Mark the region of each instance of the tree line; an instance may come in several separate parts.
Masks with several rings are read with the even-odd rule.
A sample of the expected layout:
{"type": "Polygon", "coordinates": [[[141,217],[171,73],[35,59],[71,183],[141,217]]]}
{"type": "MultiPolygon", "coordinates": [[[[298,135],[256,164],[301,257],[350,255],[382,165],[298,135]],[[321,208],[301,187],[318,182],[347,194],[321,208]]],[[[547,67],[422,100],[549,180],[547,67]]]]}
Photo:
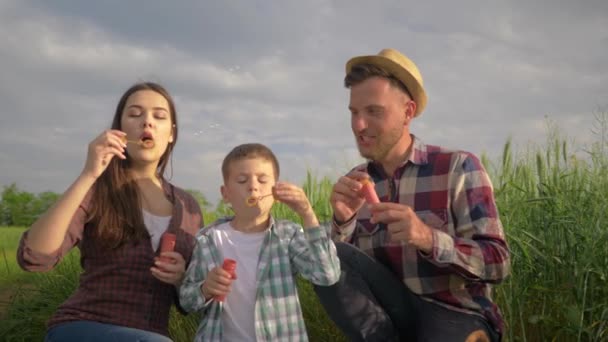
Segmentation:
{"type": "MultiPolygon", "coordinates": [[[[38,193],[33,193],[22,190],[14,182],[10,185],[4,186],[1,194],[0,203],[0,226],[16,226],[29,227],[35,222],[37,218],[49,209],[57,200],[62,194],[49,191],[38,193]]],[[[198,202],[202,210],[207,210],[211,207],[211,203],[207,200],[203,193],[197,190],[186,189],[198,202]]]]}

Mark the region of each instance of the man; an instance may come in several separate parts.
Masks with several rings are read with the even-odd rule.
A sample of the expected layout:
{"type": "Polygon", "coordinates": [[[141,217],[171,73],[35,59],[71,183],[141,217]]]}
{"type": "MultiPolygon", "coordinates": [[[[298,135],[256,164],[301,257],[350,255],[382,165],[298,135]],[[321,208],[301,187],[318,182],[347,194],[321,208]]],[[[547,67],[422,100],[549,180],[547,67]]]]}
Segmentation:
{"type": "Polygon", "coordinates": [[[351,126],[361,155],[370,161],[356,167],[334,185],[330,199],[334,214],[332,233],[341,260],[342,274],[337,285],[315,288],[323,305],[336,324],[352,341],[384,341],[397,339],[411,341],[500,341],[504,324],[499,309],[491,300],[491,284],[500,283],[509,273],[509,252],[495,203],[491,182],[479,159],[470,153],[450,150],[426,144],[409,132],[410,122],[421,114],[428,100],[419,70],[411,60],[394,49],[384,49],[377,55],[354,57],[346,63],[345,86],[350,89],[351,126]],[[361,182],[369,178],[373,181],[382,203],[366,205],[361,182]]]}

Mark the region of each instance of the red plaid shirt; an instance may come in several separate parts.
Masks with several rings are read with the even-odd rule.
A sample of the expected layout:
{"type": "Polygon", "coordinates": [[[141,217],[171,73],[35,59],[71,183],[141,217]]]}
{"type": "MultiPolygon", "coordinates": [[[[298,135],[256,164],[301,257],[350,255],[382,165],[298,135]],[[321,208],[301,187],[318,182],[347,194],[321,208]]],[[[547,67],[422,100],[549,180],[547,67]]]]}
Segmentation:
{"type": "MultiPolygon", "coordinates": [[[[110,251],[99,249],[91,235],[91,224],[85,222],[89,205],[90,193],[72,218],[68,232],[60,249],[51,255],[46,255],[34,252],[28,246],[28,232],[23,233],[17,253],[18,264],[24,269],[31,271],[48,271],[58,264],[65,254],[75,246],[79,247],[81,254],[81,265],[84,271],[80,277],[79,287],[74,294],[58,308],[48,323],[49,328],[65,322],[81,320],[87,320],[130,327],[159,333],[168,336],[168,325],[169,313],[172,303],[177,303],[177,293],[174,286],[162,282],[153,277],[150,270],[158,253],[153,250],[149,240],[124,245],[117,249],[110,251]]],[[[166,196],[173,204],[172,216],[167,231],[177,234],[175,250],[181,254],[188,264],[196,241],[194,236],[203,225],[200,207],[194,198],[186,192],[166,182],[162,185],[166,196]]]]}
{"type": "Polygon", "coordinates": [[[502,333],[504,324],[500,311],[491,299],[491,284],[501,282],[510,273],[510,258],[508,248],[495,203],[491,181],[478,158],[467,152],[446,150],[440,147],[424,144],[413,135],[413,148],[409,158],[390,176],[385,174],[380,166],[371,162],[360,165],[354,169],[367,172],[375,182],[375,188],[381,201],[401,203],[410,206],[422,221],[433,229],[433,251],[428,255],[406,244],[389,242],[386,224],[371,224],[369,208],[365,205],[357,214],[356,219],[339,226],[334,222],[332,232],[333,239],[340,241],[350,242],[388,267],[415,293],[426,299],[455,310],[482,315],[493,325],[496,330],[502,333]]]}

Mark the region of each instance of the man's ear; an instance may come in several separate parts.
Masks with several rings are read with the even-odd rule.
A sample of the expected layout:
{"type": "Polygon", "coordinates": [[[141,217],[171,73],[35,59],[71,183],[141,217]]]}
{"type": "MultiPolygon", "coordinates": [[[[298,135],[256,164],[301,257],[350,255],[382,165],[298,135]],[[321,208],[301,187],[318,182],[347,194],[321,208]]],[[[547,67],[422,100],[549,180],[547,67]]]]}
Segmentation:
{"type": "Polygon", "coordinates": [[[405,103],[404,113],[405,117],[404,120],[404,124],[409,124],[414,117],[415,117],[416,107],[417,107],[415,102],[411,100],[410,100],[405,103]]]}

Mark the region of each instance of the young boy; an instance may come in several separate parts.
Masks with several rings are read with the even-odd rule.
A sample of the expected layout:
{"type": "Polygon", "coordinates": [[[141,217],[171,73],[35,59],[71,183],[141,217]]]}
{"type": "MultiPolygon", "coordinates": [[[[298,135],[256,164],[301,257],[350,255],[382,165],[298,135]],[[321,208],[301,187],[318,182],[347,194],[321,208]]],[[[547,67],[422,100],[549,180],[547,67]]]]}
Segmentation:
{"type": "Polygon", "coordinates": [[[203,317],[194,341],[308,341],[296,287],[296,272],[316,285],[327,286],[336,283],[340,275],[340,266],[335,247],[326,230],[321,226],[303,190],[292,184],[277,181],[279,174],[279,166],[276,158],[270,149],[260,144],[246,144],[235,147],[225,158],[222,165],[224,184],[221,188],[222,199],[234,209],[234,217],[222,219],[204,228],[197,234],[198,242],[180,289],[180,304],[188,311],[199,311],[203,317]],[[302,218],[304,227],[290,221],[277,221],[269,214],[275,199],[285,204],[302,218]],[[229,258],[237,261],[236,277],[232,278],[230,273],[222,269],[223,260],[229,258]]]}

